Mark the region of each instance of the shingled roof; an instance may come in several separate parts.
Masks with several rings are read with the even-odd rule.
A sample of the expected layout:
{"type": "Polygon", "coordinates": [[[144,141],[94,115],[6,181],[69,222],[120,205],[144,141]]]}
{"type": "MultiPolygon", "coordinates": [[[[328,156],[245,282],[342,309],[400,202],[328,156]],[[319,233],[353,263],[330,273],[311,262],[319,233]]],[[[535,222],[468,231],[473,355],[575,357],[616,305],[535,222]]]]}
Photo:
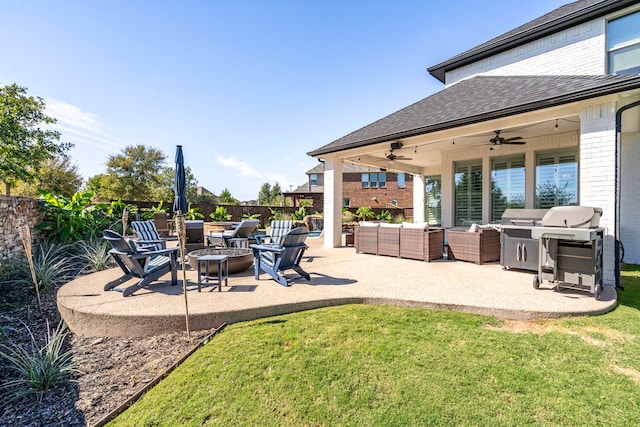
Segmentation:
{"type": "Polygon", "coordinates": [[[634,89],[640,88],[640,75],[630,76],[478,76],[462,81],[366,126],[309,153],[311,157],[348,149],[434,132],[536,110],[634,89]]]}
{"type": "Polygon", "coordinates": [[[444,84],[446,72],[514,48],[554,33],[609,14],[632,5],[637,4],[637,0],[580,0],[562,6],[542,16],[449,59],[439,64],[429,67],[427,71],[444,84]]]}

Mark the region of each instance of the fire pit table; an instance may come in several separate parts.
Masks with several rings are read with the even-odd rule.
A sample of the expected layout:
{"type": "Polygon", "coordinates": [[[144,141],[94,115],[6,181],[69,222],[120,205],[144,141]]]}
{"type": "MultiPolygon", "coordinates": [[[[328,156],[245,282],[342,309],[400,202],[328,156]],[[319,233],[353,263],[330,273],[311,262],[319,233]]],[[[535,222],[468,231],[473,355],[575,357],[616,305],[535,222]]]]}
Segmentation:
{"type": "MultiPolygon", "coordinates": [[[[245,270],[253,264],[253,254],[251,249],[245,248],[206,248],[204,249],[196,250],[188,253],[188,257],[189,263],[192,269],[197,270],[198,266],[198,258],[207,255],[228,255],[228,273],[231,274],[240,272],[245,270]]],[[[217,274],[217,263],[212,263],[209,270],[209,275],[217,274]]]]}

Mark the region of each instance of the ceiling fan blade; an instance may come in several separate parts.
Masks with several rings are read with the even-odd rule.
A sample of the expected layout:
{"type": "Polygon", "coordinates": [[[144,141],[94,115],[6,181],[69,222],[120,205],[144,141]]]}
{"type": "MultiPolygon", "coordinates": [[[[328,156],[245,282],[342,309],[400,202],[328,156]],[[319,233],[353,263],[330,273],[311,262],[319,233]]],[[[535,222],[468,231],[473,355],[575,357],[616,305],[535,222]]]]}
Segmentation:
{"type": "Polygon", "coordinates": [[[503,142],[507,142],[519,140],[524,139],[520,136],[516,137],[506,138],[503,138],[503,142]]]}
{"type": "Polygon", "coordinates": [[[521,145],[526,144],[526,141],[515,140],[506,140],[502,143],[506,144],[521,145]]]}

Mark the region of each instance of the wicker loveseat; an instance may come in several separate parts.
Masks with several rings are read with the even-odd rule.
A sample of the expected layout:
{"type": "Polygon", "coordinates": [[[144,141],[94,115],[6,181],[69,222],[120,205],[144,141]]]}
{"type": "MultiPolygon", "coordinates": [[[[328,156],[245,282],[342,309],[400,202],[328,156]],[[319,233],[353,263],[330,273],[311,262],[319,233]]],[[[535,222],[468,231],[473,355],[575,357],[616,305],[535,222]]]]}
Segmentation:
{"type": "Polygon", "coordinates": [[[357,253],[363,253],[429,261],[443,257],[444,245],[444,231],[440,229],[430,229],[426,223],[415,223],[392,224],[368,222],[364,222],[354,228],[354,242],[357,253]]]}
{"type": "Polygon", "coordinates": [[[446,234],[448,250],[447,251],[448,259],[467,261],[479,264],[500,260],[500,235],[498,231],[492,228],[478,228],[477,231],[457,230],[448,230],[446,234]]]}

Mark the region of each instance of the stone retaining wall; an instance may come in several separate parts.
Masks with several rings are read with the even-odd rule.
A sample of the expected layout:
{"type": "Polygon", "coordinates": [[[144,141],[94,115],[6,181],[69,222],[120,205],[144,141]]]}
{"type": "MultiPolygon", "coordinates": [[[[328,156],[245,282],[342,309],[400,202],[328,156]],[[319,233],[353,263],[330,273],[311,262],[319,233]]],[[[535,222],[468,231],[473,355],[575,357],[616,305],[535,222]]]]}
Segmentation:
{"type": "Polygon", "coordinates": [[[37,200],[31,198],[21,197],[12,197],[0,196],[0,257],[7,257],[24,249],[16,226],[19,219],[23,219],[30,227],[32,235],[32,243],[39,242],[42,238],[42,233],[34,228],[42,221],[42,216],[38,206],[37,200]]]}

